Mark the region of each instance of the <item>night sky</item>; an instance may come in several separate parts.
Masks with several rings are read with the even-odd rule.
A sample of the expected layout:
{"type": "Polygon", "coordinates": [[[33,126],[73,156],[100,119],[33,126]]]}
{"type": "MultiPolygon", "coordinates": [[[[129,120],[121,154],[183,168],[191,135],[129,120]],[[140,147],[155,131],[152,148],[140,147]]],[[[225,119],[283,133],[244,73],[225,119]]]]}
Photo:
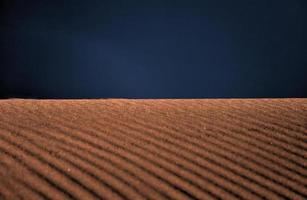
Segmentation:
{"type": "Polygon", "coordinates": [[[307,0],[302,0],[180,0],[121,0],[87,0],[1,0],[0,23],[0,98],[222,98],[307,97],[307,0]]]}

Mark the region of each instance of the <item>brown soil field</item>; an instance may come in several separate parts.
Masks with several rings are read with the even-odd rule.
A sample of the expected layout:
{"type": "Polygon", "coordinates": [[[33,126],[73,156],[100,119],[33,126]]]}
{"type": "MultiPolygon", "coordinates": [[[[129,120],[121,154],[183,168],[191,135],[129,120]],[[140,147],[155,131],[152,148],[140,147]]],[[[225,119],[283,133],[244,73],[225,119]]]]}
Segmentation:
{"type": "Polygon", "coordinates": [[[0,199],[164,199],[307,199],[307,99],[235,99],[181,100],[134,100],[116,99],[94,100],[32,100],[13,99],[0,101],[0,199]]]}

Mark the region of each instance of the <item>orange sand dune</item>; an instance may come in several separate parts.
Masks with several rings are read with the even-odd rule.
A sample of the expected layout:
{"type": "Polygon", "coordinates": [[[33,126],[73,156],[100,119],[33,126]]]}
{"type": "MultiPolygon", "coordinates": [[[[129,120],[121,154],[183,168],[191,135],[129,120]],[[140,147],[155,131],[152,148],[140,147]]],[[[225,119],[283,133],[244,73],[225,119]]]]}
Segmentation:
{"type": "Polygon", "coordinates": [[[307,99],[214,100],[22,100],[0,100],[0,199],[177,199],[259,199],[263,198],[274,199],[303,199],[307,197],[307,99]]]}

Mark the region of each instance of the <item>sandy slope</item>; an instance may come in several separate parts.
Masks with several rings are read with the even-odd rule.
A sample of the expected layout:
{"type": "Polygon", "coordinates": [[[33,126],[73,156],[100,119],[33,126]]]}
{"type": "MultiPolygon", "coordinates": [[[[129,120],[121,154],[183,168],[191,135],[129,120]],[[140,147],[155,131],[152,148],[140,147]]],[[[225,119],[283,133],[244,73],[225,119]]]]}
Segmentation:
{"type": "Polygon", "coordinates": [[[307,99],[264,99],[260,100],[67,100],[63,101],[51,100],[0,100],[0,199],[170,199],[235,199],[239,198],[250,199],[267,198],[272,199],[302,199],[307,197],[307,99]]]}

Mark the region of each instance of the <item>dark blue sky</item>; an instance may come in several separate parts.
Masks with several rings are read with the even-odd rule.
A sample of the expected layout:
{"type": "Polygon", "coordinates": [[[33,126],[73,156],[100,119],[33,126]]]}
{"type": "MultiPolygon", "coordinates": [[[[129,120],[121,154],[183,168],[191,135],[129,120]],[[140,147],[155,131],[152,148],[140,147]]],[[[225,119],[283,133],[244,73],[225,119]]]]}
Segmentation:
{"type": "Polygon", "coordinates": [[[18,0],[1,0],[0,27],[1,56],[0,65],[0,97],[51,98],[203,98],[278,97],[307,97],[307,0],[302,0],[201,0],[197,1],[169,0],[136,1],[132,0],[89,1],[79,0],[18,0]]]}

